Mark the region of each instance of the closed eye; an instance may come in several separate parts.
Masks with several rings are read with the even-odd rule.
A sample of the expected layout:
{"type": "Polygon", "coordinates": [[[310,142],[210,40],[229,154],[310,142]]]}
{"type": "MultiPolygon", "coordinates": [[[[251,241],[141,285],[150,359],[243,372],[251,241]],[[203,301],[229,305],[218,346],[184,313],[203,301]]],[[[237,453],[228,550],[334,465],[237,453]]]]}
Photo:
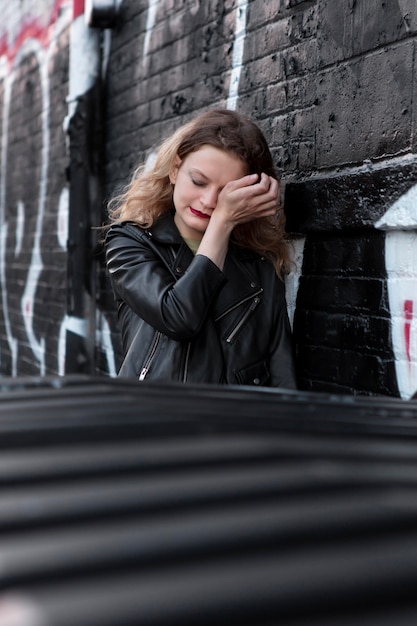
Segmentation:
{"type": "Polygon", "coordinates": [[[203,187],[206,183],[203,181],[198,180],[191,178],[192,183],[197,186],[199,187],[203,187]]]}

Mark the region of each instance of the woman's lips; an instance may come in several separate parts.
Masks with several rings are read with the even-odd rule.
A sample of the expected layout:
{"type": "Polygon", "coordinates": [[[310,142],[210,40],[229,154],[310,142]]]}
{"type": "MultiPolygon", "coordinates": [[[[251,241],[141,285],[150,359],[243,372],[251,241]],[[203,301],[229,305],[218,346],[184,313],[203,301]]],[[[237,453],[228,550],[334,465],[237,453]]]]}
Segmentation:
{"type": "Polygon", "coordinates": [[[204,219],[209,219],[210,217],[210,216],[199,211],[191,207],[190,208],[190,212],[197,217],[204,219]]]}

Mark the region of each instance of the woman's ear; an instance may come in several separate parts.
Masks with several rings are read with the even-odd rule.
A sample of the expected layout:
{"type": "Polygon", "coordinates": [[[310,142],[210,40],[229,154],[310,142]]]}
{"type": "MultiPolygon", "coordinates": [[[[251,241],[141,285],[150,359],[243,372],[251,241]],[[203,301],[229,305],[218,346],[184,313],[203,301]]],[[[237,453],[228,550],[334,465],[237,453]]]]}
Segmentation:
{"type": "Polygon", "coordinates": [[[176,155],[174,163],[169,173],[169,177],[171,184],[175,184],[176,182],[178,172],[181,161],[180,156],[176,155]]]}

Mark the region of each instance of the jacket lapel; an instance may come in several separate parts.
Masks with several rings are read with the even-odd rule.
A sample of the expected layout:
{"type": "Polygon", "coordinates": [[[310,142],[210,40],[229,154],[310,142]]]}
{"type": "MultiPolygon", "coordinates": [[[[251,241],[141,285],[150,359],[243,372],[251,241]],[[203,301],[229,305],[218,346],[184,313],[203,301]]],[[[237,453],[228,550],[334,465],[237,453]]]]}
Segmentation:
{"type": "Polygon", "coordinates": [[[250,262],[254,260],[255,256],[242,250],[231,244],[226,260],[224,268],[224,273],[228,279],[226,283],[219,294],[214,307],[214,318],[219,319],[226,314],[244,302],[252,299],[257,295],[261,294],[263,290],[261,285],[256,278],[249,270],[250,262]]]}
{"type": "MultiPolygon", "coordinates": [[[[250,271],[249,266],[259,256],[232,243],[231,242],[223,271],[228,280],[218,295],[213,308],[214,319],[219,319],[226,314],[244,302],[250,300],[262,292],[262,286],[250,271]]],[[[151,228],[145,231],[150,240],[157,240],[159,250],[163,253],[163,257],[172,274],[179,279],[192,262],[194,255],[182,238],[175,224],[172,214],[168,213],[160,217],[151,228]]]]}
{"type": "Polygon", "coordinates": [[[194,257],[193,253],[183,240],[176,226],[171,213],[168,213],[161,216],[152,227],[144,232],[151,242],[155,241],[158,245],[159,253],[175,278],[179,279],[191,263],[194,257]]]}

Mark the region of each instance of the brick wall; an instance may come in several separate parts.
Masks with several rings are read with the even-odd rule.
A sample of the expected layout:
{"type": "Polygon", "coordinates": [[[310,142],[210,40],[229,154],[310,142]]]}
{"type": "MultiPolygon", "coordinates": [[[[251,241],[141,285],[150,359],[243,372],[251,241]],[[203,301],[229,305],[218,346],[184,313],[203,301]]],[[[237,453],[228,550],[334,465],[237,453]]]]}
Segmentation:
{"type": "Polygon", "coordinates": [[[66,114],[66,98],[68,91],[68,12],[63,2],[52,1],[28,2],[22,3],[1,2],[0,45],[0,111],[1,115],[0,196],[0,284],[1,296],[0,319],[0,371],[2,375],[34,375],[56,373],[59,369],[59,345],[60,329],[66,310],[66,261],[67,199],[65,134],[63,130],[63,120],[66,114]]]}
{"type": "MultiPolygon", "coordinates": [[[[162,138],[194,114],[212,105],[235,107],[252,115],[267,134],[285,189],[288,230],[293,234],[297,253],[296,266],[288,281],[289,305],[294,326],[300,382],[303,388],[346,393],[402,395],[406,399],[417,386],[417,262],[416,165],[415,56],[417,21],[417,7],[414,0],[247,0],[196,2],[189,0],[123,0],[118,3],[119,13],[116,26],[100,33],[104,82],[100,87],[103,149],[98,151],[104,201],[99,211],[87,202],[86,211],[93,224],[105,218],[105,201],[126,181],[137,162],[148,157],[162,138]]],[[[41,64],[28,54],[23,33],[26,22],[16,9],[1,0],[8,14],[7,42],[0,31],[2,66],[0,93],[3,120],[16,119],[14,135],[8,134],[2,154],[3,214],[2,236],[6,272],[1,288],[7,305],[1,329],[1,371],[59,370],[59,354],[68,355],[69,343],[60,353],[58,346],[68,309],[68,286],[64,273],[68,255],[57,235],[57,207],[64,205],[65,171],[69,164],[64,142],[75,140],[63,133],[69,50],[69,1],[22,4],[44,26],[67,18],[67,27],[51,38],[51,27],[38,30],[37,39],[48,52],[51,102],[50,147],[54,146],[54,167],[45,175],[40,158],[42,130],[41,64]],[[50,207],[42,216],[42,277],[31,272],[39,202],[22,185],[17,172],[30,169],[30,180],[46,181],[50,207]],[[34,321],[28,324],[22,312],[29,274],[34,285],[34,321]],[[7,91],[13,83],[13,112],[4,114],[7,91]],[[20,233],[21,213],[29,217],[24,221],[25,245],[20,233]],[[16,73],[9,59],[18,58],[16,73]]],[[[89,317],[93,345],[78,359],[96,372],[113,375],[120,361],[120,345],[111,293],[98,249],[89,268],[89,292],[79,315],[89,317]]],[[[69,188],[70,223],[74,229],[72,195],[69,188]]],[[[75,344],[72,368],[76,371],[79,345],[75,344]]],[[[92,98],[89,115],[98,113],[92,98]]]]}
{"type": "Polygon", "coordinates": [[[417,386],[416,369],[416,326],[415,319],[417,284],[416,256],[411,252],[401,251],[395,241],[403,241],[410,250],[416,245],[417,215],[413,204],[405,196],[416,184],[415,148],[414,65],[417,12],[415,3],[379,2],[317,2],[318,25],[316,40],[315,95],[311,124],[315,132],[315,145],[311,161],[298,170],[287,190],[287,209],[289,228],[305,236],[305,252],[295,317],[295,333],[299,350],[300,377],[305,388],[351,392],[400,395],[407,398],[417,386]],[[395,262],[387,266],[388,245],[395,248],[395,262]]]}
{"type": "MultiPolygon", "coordinates": [[[[256,1],[245,3],[227,2],[192,4],[158,3],[151,30],[147,32],[147,4],[122,3],[119,28],[113,32],[108,76],[107,157],[107,192],[125,179],[138,159],[144,158],[163,135],[196,112],[210,104],[229,105],[234,47],[243,41],[236,107],[254,116],[268,136],[285,187],[288,228],[303,246],[294,280],[298,288],[294,319],[300,381],[303,388],[351,393],[402,395],[406,398],[417,385],[415,334],[415,314],[404,318],[404,306],[417,305],[412,292],[417,275],[414,259],[400,260],[390,279],[386,264],[386,228],[375,227],[391,209],[416,184],[413,154],[415,149],[414,58],[417,11],[414,2],[345,1],[323,0],[263,2],[256,1]],[[236,10],[245,13],[244,35],[238,39],[236,10]]],[[[387,230],[405,234],[412,245],[417,221],[409,209],[405,225],[397,220],[387,230]]]]}

